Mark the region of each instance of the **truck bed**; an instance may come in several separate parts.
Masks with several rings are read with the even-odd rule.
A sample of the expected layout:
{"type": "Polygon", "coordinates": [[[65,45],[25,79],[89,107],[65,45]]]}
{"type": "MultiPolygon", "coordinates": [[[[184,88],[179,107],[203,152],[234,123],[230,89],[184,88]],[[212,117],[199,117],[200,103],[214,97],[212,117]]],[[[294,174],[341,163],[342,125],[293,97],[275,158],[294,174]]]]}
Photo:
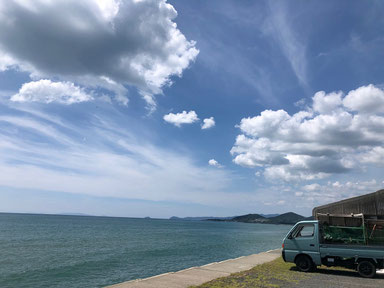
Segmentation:
{"type": "Polygon", "coordinates": [[[349,245],[337,244],[320,244],[320,257],[323,258],[329,256],[339,257],[344,258],[371,258],[380,259],[384,260],[384,246],[377,246],[359,245],[355,245],[347,244],[349,245]]]}

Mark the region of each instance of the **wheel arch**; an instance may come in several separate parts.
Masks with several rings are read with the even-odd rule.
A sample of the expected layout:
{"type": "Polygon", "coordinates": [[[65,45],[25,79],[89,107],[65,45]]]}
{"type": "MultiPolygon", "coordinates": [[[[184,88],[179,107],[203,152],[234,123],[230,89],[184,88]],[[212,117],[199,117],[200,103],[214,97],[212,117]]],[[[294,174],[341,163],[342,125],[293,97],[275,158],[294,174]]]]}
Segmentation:
{"type": "Polygon", "coordinates": [[[355,261],[356,265],[357,264],[363,261],[367,261],[371,262],[377,267],[379,265],[379,261],[375,258],[369,258],[359,257],[361,258],[357,258],[355,261]]]}
{"type": "Polygon", "coordinates": [[[305,253],[300,253],[296,255],[294,259],[294,263],[296,263],[297,258],[301,256],[305,256],[309,258],[312,262],[314,265],[314,262],[312,258],[309,254],[305,253]]]}

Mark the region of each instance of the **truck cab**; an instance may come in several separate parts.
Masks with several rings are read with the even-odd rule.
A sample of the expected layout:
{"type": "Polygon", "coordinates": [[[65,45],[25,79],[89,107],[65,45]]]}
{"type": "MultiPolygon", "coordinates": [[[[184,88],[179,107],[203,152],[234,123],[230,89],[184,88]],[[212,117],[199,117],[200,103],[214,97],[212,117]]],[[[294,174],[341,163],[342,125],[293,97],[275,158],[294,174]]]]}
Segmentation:
{"type": "Polygon", "coordinates": [[[283,241],[283,257],[284,261],[289,262],[295,263],[300,261],[300,270],[305,271],[309,271],[313,270],[315,266],[321,265],[321,261],[319,247],[319,225],[318,221],[300,221],[292,228],[286,236],[283,241]],[[304,261],[304,258],[308,258],[308,255],[313,263],[311,263],[308,261],[304,261]]]}

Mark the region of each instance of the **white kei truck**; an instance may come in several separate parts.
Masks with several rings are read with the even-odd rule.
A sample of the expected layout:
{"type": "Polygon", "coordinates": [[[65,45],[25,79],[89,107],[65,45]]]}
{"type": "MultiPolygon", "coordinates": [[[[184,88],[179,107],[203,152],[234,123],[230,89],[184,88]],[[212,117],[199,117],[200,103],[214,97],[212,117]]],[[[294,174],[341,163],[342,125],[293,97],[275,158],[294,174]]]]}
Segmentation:
{"type": "Polygon", "coordinates": [[[284,261],[295,263],[298,269],[304,272],[313,271],[316,267],[321,265],[330,266],[337,266],[357,270],[362,277],[370,278],[375,276],[377,270],[384,268],[384,220],[365,219],[363,214],[340,215],[318,214],[317,220],[301,221],[295,224],[283,240],[283,245],[282,256],[284,261]]]}

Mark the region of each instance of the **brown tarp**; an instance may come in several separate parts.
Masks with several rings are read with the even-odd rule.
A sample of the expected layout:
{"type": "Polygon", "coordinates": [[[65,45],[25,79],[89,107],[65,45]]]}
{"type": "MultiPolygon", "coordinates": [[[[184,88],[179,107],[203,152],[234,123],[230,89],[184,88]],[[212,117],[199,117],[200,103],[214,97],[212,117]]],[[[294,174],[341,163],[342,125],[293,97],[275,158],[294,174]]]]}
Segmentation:
{"type": "Polygon", "coordinates": [[[351,198],[336,202],[321,206],[315,207],[312,212],[313,212],[313,216],[316,220],[316,216],[318,213],[331,214],[356,214],[363,213],[365,218],[369,218],[384,219],[384,189],[372,193],[351,198]]]}

